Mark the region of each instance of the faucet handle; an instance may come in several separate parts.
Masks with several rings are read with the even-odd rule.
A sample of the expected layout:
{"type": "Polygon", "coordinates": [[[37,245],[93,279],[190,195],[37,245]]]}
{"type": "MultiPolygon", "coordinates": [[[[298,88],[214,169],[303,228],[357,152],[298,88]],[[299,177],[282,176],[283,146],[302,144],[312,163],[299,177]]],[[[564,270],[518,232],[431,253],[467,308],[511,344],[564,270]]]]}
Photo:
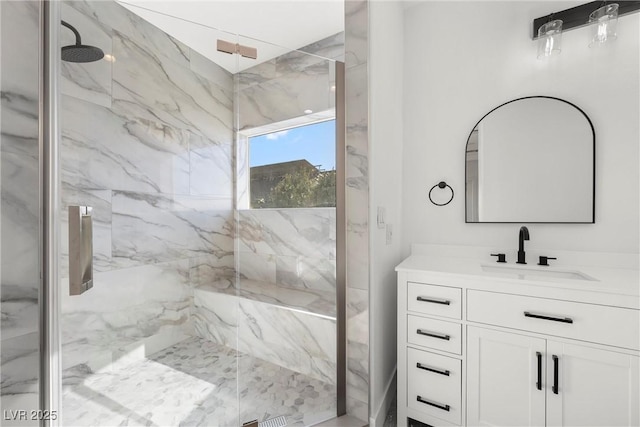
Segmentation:
{"type": "Polygon", "coordinates": [[[540,256],[538,265],[543,266],[549,266],[548,261],[549,260],[554,260],[558,259],[554,257],[540,256]]]}
{"type": "Polygon", "coordinates": [[[503,253],[500,253],[496,254],[489,254],[492,256],[497,256],[498,258],[496,262],[501,263],[506,263],[506,255],[503,253]]]}

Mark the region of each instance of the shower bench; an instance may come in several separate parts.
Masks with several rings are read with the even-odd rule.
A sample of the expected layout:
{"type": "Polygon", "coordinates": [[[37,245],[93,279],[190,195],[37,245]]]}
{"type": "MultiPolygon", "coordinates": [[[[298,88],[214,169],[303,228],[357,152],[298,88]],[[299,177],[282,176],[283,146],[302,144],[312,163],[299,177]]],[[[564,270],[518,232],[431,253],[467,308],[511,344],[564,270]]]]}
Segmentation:
{"type": "Polygon", "coordinates": [[[239,286],[235,286],[234,279],[224,279],[194,288],[193,317],[197,335],[209,340],[235,349],[239,351],[328,383],[336,384],[336,326],[335,293],[306,289],[285,288],[272,283],[241,279],[239,286]]]}

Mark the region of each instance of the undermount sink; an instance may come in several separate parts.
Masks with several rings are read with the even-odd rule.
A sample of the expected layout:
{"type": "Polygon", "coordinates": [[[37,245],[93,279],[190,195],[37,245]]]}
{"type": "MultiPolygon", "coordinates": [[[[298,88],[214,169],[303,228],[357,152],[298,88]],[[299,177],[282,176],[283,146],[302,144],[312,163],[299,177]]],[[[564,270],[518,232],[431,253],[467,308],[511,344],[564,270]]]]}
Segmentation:
{"type": "Polygon", "coordinates": [[[548,269],[544,267],[534,267],[514,266],[506,265],[502,266],[492,265],[482,265],[482,271],[489,273],[495,273],[519,276],[520,279],[535,278],[553,278],[560,279],[581,280],[594,281],[595,279],[579,271],[572,271],[553,269],[548,269]]]}

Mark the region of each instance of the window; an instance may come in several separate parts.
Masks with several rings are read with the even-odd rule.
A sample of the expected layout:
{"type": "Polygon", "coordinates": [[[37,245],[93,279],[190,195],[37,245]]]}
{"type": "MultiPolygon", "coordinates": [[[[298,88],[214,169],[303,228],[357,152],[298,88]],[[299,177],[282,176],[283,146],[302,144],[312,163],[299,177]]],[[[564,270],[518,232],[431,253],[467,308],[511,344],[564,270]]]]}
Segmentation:
{"type": "Polygon", "coordinates": [[[250,178],[250,200],[251,208],[293,208],[316,207],[335,207],[336,194],[335,147],[335,120],[331,120],[288,129],[249,138],[250,178]]]}

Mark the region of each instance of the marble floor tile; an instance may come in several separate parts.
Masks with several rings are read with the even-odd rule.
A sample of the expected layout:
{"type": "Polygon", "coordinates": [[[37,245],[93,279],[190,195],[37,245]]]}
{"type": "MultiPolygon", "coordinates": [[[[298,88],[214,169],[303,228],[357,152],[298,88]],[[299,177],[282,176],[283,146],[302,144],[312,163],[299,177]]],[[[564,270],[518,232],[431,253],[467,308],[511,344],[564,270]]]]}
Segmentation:
{"type": "Polygon", "coordinates": [[[191,338],[121,369],[88,373],[78,369],[73,372],[67,370],[64,374],[76,376],[74,383],[63,389],[63,425],[84,426],[141,425],[168,426],[237,426],[251,419],[265,420],[277,416],[286,416],[289,426],[310,425],[336,415],[336,387],[200,338],[191,338]]]}

